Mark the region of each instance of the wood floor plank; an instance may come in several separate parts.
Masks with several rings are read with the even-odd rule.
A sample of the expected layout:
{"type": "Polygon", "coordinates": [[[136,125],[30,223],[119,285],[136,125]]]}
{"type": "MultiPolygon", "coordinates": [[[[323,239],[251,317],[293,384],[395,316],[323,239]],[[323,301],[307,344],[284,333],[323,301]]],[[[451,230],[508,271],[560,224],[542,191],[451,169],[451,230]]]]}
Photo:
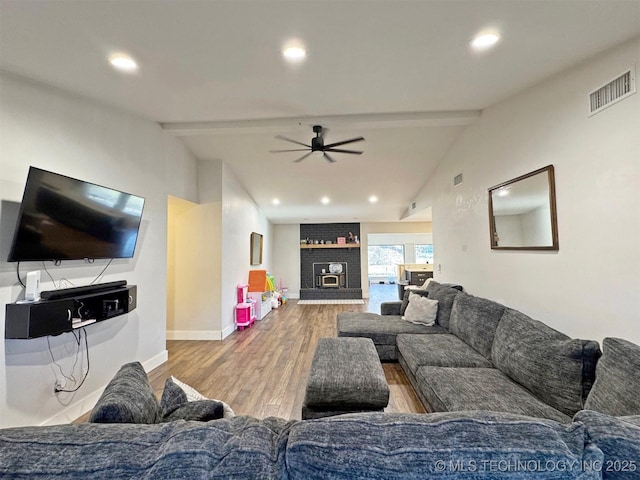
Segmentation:
{"type": "MultiPolygon", "coordinates": [[[[343,311],[367,311],[367,305],[299,305],[293,299],[244,331],[236,331],[222,341],[195,341],[175,340],[167,341],[169,360],[149,373],[150,382],[160,399],[166,378],[172,375],[191,386],[207,397],[223,400],[231,405],[236,414],[249,415],[261,418],[277,416],[289,419],[300,419],[305,387],[316,345],[321,337],[336,337],[336,315],[343,311]]],[[[383,368],[390,387],[390,400],[387,412],[425,413],[423,408],[399,363],[384,363],[383,368]]],[[[76,420],[80,422],[88,420],[86,415],[76,420]]]]}

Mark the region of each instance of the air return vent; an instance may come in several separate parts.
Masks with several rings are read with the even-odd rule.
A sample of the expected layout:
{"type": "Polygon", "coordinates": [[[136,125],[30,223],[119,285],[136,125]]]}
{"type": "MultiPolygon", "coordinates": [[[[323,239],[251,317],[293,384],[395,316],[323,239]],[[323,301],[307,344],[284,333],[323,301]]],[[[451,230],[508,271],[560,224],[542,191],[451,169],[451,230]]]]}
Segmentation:
{"type": "Polygon", "coordinates": [[[461,172],[460,174],[456,175],[453,180],[453,185],[456,186],[460,185],[463,181],[463,176],[461,172]]]}
{"type": "Polygon", "coordinates": [[[590,93],[589,96],[589,116],[593,115],[606,108],[631,95],[636,92],[634,69],[629,69],[624,73],[605,85],[590,93]]]}

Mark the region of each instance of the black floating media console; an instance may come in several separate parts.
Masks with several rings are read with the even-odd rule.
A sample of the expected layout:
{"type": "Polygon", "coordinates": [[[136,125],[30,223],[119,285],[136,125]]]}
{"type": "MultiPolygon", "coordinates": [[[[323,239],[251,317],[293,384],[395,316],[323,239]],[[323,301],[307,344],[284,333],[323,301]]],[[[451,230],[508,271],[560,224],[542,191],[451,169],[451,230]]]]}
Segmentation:
{"type": "Polygon", "coordinates": [[[126,280],[93,285],[42,292],[40,301],[28,303],[14,303],[6,305],[5,332],[5,339],[26,339],[52,335],[58,335],[92,323],[103,321],[130,312],[136,308],[137,300],[137,286],[127,284],[126,280]]]}

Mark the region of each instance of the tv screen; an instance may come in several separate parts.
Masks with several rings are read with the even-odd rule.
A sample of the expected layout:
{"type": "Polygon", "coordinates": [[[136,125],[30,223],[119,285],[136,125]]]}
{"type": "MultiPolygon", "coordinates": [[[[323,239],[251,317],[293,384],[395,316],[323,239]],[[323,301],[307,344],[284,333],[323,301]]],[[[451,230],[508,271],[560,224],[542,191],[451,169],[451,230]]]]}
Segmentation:
{"type": "Polygon", "coordinates": [[[113,258],[130,258],[134,255],[144,203],[144,198],[37,168],[30,167],[12,245],[8,258],[9,262],[24,261],[65,260],[113,258]]]}

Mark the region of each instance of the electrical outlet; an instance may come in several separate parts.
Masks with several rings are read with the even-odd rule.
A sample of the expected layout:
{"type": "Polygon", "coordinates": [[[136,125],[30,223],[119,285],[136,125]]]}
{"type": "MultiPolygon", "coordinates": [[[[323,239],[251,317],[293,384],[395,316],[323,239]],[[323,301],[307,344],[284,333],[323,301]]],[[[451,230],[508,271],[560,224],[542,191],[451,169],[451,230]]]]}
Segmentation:
{"type": "Polygon", "coordinates": [[[57,393],[62,390],[66,387],[66,380],[63,378],[58,378],[55,383],[54,386],[54,393],[57,393]]]}

